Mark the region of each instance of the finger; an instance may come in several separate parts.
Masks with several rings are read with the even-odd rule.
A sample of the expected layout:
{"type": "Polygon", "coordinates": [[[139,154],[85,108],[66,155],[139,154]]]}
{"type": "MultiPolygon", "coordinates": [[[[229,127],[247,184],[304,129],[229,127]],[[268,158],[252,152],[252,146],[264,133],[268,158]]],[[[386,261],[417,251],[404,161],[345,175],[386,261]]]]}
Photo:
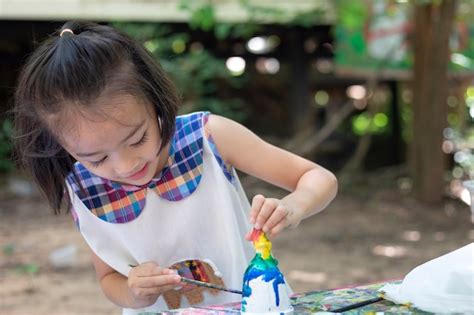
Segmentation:
{"type": "Polygon", "coordinates": [[[142,277],[138,280],[137,281],[136,286],[140,288],[148,288],[165,286],[170,285],[182,285],[181,282],[181,278],[179,275],[173,274],[175,275],[163,275],[148,277],[142,277]]]}
{"type": "Polygon", "coordinates": [[[267,198],[262,206],[260,211],[257,216],[255,225],[255,229],[261,229],[264,225],[277,206],[277,202],[276,199],[273,199],[267,198]]]}
{"type": "Polygon", "coordinates": [[[270,231],[268,237],[272,239],[276,236],[285,228],[289,225],[289,222],[287,218],[285,216],[281,221],[276,224],[270,231]]]}
{"type": "Polygon", "coordinates": [[[270,216],[265,223],[262,229],[265,233],[272,230],[281,220],[287,217],[288,213],[288,211],[286,207],[279,205],[281,206],[277,206],[277,207],[270,216]]]}
{"type": "Polygon", "coordinates": [[[138,296],[142,297],[146,297],[155,296],[163,293],[167,291],[175,289],[178,285],[168,285],[164,286],[158,287],[145,288],[141,288],[136,290],[135,294],[138,296]]]}
{"type": "Polygon", "coordinates": [[[156,262],[152,261],[147,261],[149,262],[142,263],[135,267],[152,267],[159,266],[156,262]]]}
{"type": "Polygon", "coordinates": [[[143,267],[140,266],[135,268],[130,272],[134,275],[132,276],[141,277],[150,277],[155,276],[161,274],[160,267],[149,267],[151,266],[143,267]]]}
{"type": "Polygon", "coordinates": [[[148,277],[162,275],[170,274],[174,274],[175,272],[169,269],[160,267],[159,265],[155,264],[156,265],[148,264],[146,265],[140,265],[134,269],[134,275],[138,277],[148,277]]]}
{"type": "Polygon", "coordinates": [[[147,298],[145,297],[155,296],[159,294],[160,294],[158,288],[154,287],[155,288],[139,288],[133,289],[133,294],[141,298],[147,298]]]}
{"type": "Polygon", "coordinates": [[[252,231],[254,229],[252,229],[246,233],[245,238],[246,240],[251,241],[251,237],[252,231]]]}
{"type": "Polygon", "coordinates": [[[265,201],[265,197],[263,196],[264,195],[258,194],[254,196],[252,200],[252,204],[250,214],[250,222],[251,224],[255,224],[256,219],[261,208],[265,201]]]}
{"type": "Polygon", "coordinates": [[[157,267],[157,264],[153,262],[146,262],[133,267],[129,270],[129,277],[152,276],[153,274],[152,270],[156,267],[157,267]]]}

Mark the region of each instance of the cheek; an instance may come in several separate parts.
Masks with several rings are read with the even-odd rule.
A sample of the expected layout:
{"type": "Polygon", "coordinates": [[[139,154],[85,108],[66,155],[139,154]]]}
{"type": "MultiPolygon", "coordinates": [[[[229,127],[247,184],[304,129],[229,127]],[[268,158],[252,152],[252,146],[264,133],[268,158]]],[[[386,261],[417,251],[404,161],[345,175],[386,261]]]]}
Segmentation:
{"type": "Polygon", "coordinates": [[[111,170],[107,169],[107,167],[102,167],[98,169],[93,169],[91,170],[92,172],[100,177],[111,179],[113,179],[114,178],[116,174],[111,170]]]}
{"type": "Polygon", "coordinates": [[[109,161],[106,162],[98,166],[94,166],[89,163],[86,161],[78,161],[82,164],[88,169],[97,175],[105,174],[110,172],[110,165],[109,161]]]}
{"type": "Polygon", "coordinates": [[[134,156],[146,159],[147,160],[151,160],[155,159],[160,149],[159,144],[160,146],[160,142],[155,139],[157,138],[151,137],[148,141],[138,148],[132,149],[135,151],[134,156]]]}

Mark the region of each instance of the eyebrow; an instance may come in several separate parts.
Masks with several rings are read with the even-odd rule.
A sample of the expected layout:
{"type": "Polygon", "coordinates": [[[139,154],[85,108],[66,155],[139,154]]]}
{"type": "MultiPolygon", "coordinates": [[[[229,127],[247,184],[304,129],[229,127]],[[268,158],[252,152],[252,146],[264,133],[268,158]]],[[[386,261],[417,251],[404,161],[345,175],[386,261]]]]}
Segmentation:
{"type": "MultiPolygon", "coordinates": [[[[128,140],[136,134],[141,128],[145,123],[145,121],[142,121],[141,123],[134,127],[134,128],[131,132],[131,133],[126,136],[120,143],[121,144],[122,144],[128,140]]],[[[77,156],[84,157],[92,156],[101,153],[101,151],[95,151],[97,152],[80,153],[76,153],[77,156]]]]}

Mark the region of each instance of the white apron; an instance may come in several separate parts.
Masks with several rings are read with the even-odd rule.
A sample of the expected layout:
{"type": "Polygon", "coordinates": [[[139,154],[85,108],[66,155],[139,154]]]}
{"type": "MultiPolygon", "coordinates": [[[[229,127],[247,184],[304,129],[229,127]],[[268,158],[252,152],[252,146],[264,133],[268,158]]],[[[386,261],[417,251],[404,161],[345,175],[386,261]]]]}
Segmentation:
{"type": "MultiPolygon", "coordinates": [[[[121,224],[110,223],[102,220],[93,214],[75,194],[68,183],[68,188],[77,217],[82,235],[90,247],[105,263],[124,276],[128,276],[130,266],[154,260],[162,267],[168,267],[179,261],[195,259],[207,262],[214,267],[217,275],[221,277],[225,286],[241,290],[244,271],[254,254],[252,246],[244,237],[249,230],[248,215],[250,205],[239,181],[236,172],[232,169],[235,180],[233,184],[226,178],[214,155],[207,139],[203,135],[203,165],[202,178],[195,191],[180,201],[170,201],[158,196],[156,192],[148,188],[145,207],[137,217],[129,222],[121,224]]],[[[220,291],[216,296],[204,290],[204,301],[194,306],[236,302],[242,300],[240,295],[220,291]]],[[[147,311],[154,312],[163,311],[169,308],[161,295],[154,304],[143,309],[124,309],[123,314],[136,314],[147,311]]],[[[190,307],[188,300],[183,296],[180,302],[180,307],[190,307]]]]}

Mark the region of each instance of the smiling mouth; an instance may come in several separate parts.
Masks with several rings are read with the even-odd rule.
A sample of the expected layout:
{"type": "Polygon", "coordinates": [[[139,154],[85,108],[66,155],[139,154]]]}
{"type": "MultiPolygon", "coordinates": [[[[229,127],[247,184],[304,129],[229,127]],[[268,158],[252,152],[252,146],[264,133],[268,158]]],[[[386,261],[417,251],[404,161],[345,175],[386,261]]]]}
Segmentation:
{"type": "Polygon", "coordinates": [[[141,169],[137,172],[130,176],[126,177],[127,179],[132,180],[138,180],[144,177],[147,173],[149,165],[149,163],[146,163],[142,169],[141,169]]]}

